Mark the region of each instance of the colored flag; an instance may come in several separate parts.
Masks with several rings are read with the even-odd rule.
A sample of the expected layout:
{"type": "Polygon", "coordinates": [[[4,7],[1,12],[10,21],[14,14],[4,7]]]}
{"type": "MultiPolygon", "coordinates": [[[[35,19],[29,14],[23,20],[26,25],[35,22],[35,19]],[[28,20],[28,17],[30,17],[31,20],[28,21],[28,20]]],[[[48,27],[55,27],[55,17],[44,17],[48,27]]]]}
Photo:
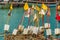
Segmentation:
{"type": "Polygon", "coordinates": [[[29,7],[27,1],[24,6],[24,10],[28,10],[29,7]]]}
{"type": "Polygon", "coordinates": [[[42,4],[41,8],[44,8],[42,9],[47,10],[48,9],[47,5],[43,4],[42,4]]]}
{"type": "Polygon", "coordinates": [[[10,10],[12,10],[13,9],[13,5],[11,4],[10,6],[10,10]]]}
{"type": "Polygon", "coordinates": [[[40,9],[37,5],[36,7],[36,10],[39,11],[40,11],[40,9]]]}

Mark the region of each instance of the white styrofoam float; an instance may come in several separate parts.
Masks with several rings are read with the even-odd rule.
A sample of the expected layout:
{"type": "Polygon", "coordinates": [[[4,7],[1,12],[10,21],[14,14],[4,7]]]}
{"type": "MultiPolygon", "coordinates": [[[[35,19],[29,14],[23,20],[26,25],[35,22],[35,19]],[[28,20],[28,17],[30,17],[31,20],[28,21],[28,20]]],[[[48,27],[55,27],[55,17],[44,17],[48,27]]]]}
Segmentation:
{"type": "Polygon", "coordinates": [[[24,27],[23,34],[28,34],[28,30],[29,29],[25,28],[24,27]]]}
{"type": "Polygon", "coordinates": [[[52,29],[46,29],[46,35],[52,35],[51,30],[52,29]]]}
{"type": "Polygon", "coordinates": [[[26,12],[25,13],[25,17],[28,17],[28,19],[30,15],[26,12]]]}
{"type": "Polygon", "coordinates": [[[50,23],[45,23],[44,26],[46,28],[50,28],[50,23]]]}
{"type": "Polygon", "coordinates": [[[38,32],[38,27],[33,27],[33,34],[37,34],[38,32]]]}
{"type": "Polygon", "coordinates": [[[28,26],[28,30],[29,32],[27,33],[32,34],[34,26],[28,26]]]}
{"type": "Polygon", "coordinates": [[[14,29],[12,35],[16,35],[18,31],[17,29],[14,29]]]}
{"type": "Polygon", "coordinates": [[[44,31],[44,27],[42,26],[39,27],[39,32],[43,32],[44,31]]]}
{"type": "Polygon", "coordinates": [[[34,26],[28,26],[29,31],[30,30],[34,30],[33,29],[34,26]]]}
{"type": "Polygon", "coordinates": [[[23,25],[19,25],[18,30],[23,30],[24,28],[24,26],[23,25]]]}
{"type": "Polygon", "coordinates": [[[10,25],[6,24],[4,26],[4,30],[7,31],[9,30],[10,25]]]}
{"type": "Polygon", "coordinates": [[[55,32],[56,35],[60,34],[60,29],[58,27],[57,29],[56,27],[55,32]]]}

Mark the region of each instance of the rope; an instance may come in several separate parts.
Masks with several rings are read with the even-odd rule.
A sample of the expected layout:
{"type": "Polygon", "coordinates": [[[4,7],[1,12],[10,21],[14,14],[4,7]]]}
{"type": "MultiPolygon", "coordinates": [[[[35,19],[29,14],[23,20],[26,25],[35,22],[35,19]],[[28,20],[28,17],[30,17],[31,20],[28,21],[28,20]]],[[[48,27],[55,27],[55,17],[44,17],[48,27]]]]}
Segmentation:
{"type": "Polygon", "coordinates": [[[42,17],[42,26],[44,26],[44,14],[42,17]]]}
{"type": "MultiPolygon", "coordinates": [[[[44,26],[44,15],[42,15],[42,26],[44,26]]],[[[42,3],[43,4],[44,4],[43,0],[42,3]]]]}
{"type": "MultiPolygon", "coordinates": [[[[7,21],[6,24],[8,24],[11,16],[11,12],[10,9],[7,17],[7,21]]],[[[6,34],[5,33],[6,31],[4,31],[4,40],[6,38],[6,34]]],[[[1,36],[3,36],[2,34],[1,36]]]]}
{"type": "Polygon", "coordinates": [[[10,15],[9,17],[8,15],[6,24],[8,24],[10,19],[10,15]]]}
{"type": "MultiPolygon", "coordinates": [[[[56,19],[56,28],[58,28],[58,21],[56,19]]],[[[58,14],[57,7],[56,5],[56,7],[56,18],[58,14]]]]}
{"type": "Polygon", "coordinates": [[[30,19],[31,11],[31,7],[30,9],[30,13],[27,14],[29,14],[28,23],[27,28],[29,24],[30,26],[30,19]]]}
{"type": "Polygon", "coordinates": [[[19,24],[18,25],[18,29],[20,24],[21,25],[22,25],[24,20],[24,15],[25,15],[24,13],[21,19],[19,24]]]}
{"type": "Polygon", "coordinates": [[[22,26],[24,19],[24,15],[23,15],[21,20],[20,23],[22,26]]]}
{"type": "MultiPolygon", "coordinates": [[[[50,15],[47,15],[47,22],[50,23],[50,15]]],[[[50,13],[50,9],[48,5],[48,13],[50,13]]],[[[49,28],[49,23],[48,26],[49,28]]],[[[48,4],[49,6],[49,3],[48,4]]]]}
{"type": "Polygon", "coordinates": [[[58,28],[58,21],[56,21],[56,28],[58,28]]]}
{"type": "MultiPolygon", "coordinates": [[[[47,16],[47,23],[49,23],[50,23],[49,16],[47,16]]],[[[48,25],[49,28],[49,24],[48,25]]]]}
{"type": "MultiPolygon", "coordinates": [[[[34,9],[32,9],[33,11],[31,16],[35,16],[34,15],[34,9]]],[[[32,20],[30,20],[29,24],[32,24],[32,20]]],[[[33,18],[34,17],[32,17],[32,18],[33,18]]]]}
{"type": "Polygon", "coordinates": [[[11,12],[13,12],[9,10],[9,12],[7,18],[7,22],[6,23],[8,24],[11,16],[11,12]]]}

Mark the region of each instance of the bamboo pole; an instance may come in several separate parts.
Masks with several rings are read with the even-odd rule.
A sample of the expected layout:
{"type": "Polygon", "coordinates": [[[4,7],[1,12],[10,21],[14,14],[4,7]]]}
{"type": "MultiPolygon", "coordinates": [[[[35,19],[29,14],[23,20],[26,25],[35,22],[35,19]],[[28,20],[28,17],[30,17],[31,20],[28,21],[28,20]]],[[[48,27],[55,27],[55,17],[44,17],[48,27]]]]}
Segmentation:
{"type": "MultiPolygon", "coordinates": [[[[11,6],[8,13],[6,24],[8,24],[10,20],[12,9],[12,4],[11,6]]],[[[6,32],[8,31],[4,30],[4,40],[6,40],[6,32]]]]}
{"type": "MultiPolygon", "coordinates": [[[[7,24],[9,23],[11,13],[8,13],[6,25],[7,24]]],[[[4,40],[6,39],[6,32],[8,31],[4,31],[4,40]]]]}

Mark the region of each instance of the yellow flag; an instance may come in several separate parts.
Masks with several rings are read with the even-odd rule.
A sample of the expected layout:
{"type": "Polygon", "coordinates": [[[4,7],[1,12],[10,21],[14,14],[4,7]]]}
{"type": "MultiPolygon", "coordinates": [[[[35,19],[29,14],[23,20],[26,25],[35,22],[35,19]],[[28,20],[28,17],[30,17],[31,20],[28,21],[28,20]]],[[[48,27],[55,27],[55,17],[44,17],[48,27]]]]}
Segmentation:
{"type": "Polygon", "coordinates": [[[10,6],[10,10],[12,10],[13,9],[13,5],[11,4],[10,6]]]}
{"type": "Polygon", "coordinates": [[[58,11],[60,9],[60,5],[58,5],[57,7],[58,11]]]}
{"type": "Polygon", "coordinates": [[[40,9],[37,5],[36,7],[36,10],[39,11],[40,11],[40,9]]]}
{"type": "Polygon", "coordinates": [[[45,10],[47,10],[49,8],[44,4],[43,3],[41,7],[45,10]]]}
{"type": "Polygon", "coordinates": [[[27,1],[24,6],[24,10],[28,10],[29,7],[27,1]]]}

